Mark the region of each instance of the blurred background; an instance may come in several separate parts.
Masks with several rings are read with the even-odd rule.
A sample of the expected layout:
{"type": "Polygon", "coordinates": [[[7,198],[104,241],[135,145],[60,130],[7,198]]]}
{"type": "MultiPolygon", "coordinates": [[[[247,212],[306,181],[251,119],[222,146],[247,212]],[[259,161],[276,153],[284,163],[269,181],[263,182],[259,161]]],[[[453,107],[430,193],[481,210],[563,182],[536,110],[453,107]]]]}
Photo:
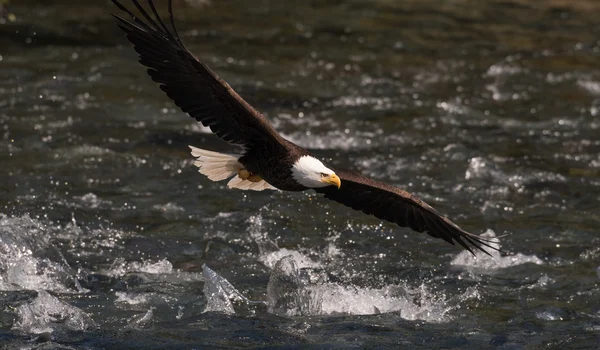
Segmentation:
{"type": "MultiPolygon", "coordinates": [[[[236,151],[179,111],[148,76],[110,14],[119,11],[110,1],[69,1],[0,0],[0,345],[10,348],[211,348],[312,346],[316,348],[376,347],[389,348],[595,348],[600,346],[600,55],[599,0],[275,1],[173,0],[177,28],[188,48],[233,86],[249,102],[266,115],[283,135],[336,166],[352,168],[413,192],[471,232],[499,238],[503,254],[475,258],[443,242],[363,215],[309,193],[253,192],[233,191],[198,174],[186,145],[225,152],[236,151]]],[[[159,13],[167,17],[167,1],[155,1],[159,13]]]]}

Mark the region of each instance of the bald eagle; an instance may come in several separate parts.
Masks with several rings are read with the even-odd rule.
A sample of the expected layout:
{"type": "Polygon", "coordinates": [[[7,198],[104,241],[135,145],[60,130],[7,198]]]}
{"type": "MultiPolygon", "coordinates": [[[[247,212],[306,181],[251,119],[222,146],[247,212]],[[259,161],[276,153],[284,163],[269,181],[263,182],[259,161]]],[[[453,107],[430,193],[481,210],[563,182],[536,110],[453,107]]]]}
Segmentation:
{"type": "Polygon", "coordinates": [[[230,144],[241,147],[241,154],[224,154],[189,146],[199,171],[213,181],[230,180],[227,187],[245,190],[255,190],[276,189],[284,191],[296,191],[315,190],[326,198],[340,203],[353,209],[419,232],[423,232],[452,244],[458,243],[473,254],[475,248],[489,255],[484,247],[496,249],[490,241],[462,229],[419,198],[399,188],[366,177],[354,171],[336,169],[323,163],[307,150],[283,138],[266,118],[241,97],[223,80],[205,64],[199,60],[186,48],[177,31],[174,20],[171,1],[167,2],[170,22],[164,23],[152,1],[147,0],[152,15],[136,0],[131,0],[141,16],[136,15],[117,0],[111,0],[130,20],[117,15],[113,15],[138,54],[140,63],[148,68],[149,75],[181,110],[210,129],[218,136],[230,144]]]}

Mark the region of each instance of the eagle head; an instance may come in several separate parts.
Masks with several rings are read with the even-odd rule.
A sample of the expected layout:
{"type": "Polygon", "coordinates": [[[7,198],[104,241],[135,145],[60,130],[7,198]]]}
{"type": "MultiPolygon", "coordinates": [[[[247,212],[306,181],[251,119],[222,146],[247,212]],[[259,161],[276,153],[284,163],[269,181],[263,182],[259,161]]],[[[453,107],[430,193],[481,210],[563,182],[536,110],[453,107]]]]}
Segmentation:
{"type": "Polygon", "coordinates": [[[328,168],[319,160],[314,157],[308,155],[304,155],[294,162],[291,169],[293,178],[300,184],[308,188],[318,188],[333,185],[340,188],[341,184],[340,178],[336,175],[334,171],[328,168]]]}

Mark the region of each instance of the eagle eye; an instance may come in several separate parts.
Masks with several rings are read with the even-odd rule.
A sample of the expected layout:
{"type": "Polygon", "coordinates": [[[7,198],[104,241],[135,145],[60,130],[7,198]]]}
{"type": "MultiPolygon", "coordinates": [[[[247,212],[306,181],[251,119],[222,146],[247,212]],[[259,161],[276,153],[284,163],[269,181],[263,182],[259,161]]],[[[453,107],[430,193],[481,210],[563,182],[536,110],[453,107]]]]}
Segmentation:
{"type": "Polygon", "coordinates": [[[325,177],[329,175],[325,173],[320,173],[321,177],[325,177]]]}

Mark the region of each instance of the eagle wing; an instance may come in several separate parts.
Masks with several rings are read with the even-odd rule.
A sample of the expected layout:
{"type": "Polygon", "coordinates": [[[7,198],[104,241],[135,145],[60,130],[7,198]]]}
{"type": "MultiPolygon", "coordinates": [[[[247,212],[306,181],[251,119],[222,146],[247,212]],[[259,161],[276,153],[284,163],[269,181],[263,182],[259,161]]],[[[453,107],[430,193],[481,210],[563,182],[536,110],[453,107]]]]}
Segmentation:
{"type": "Polygon", "coordinates": [[[152,1],[148,1],[153,17],[136,0],[132,0],[141,16],[137,16],[116,0],[111,1],[132,19],[127,20],[117,15],[113,15],[118,21],[118,26],[125,32],[128,39],[133,45],[140,58],[140,63],[147,67],[150,76],[181,110],[211,129],[214,133],[229,143],[240,146],[247,150],[258,144],[270,144],[280,141],[280,136],[266,118],[243,99],[222,79],[207,66],[197,59],[184,45],[178,33],[174,23],[171,0],[169,1],[170,29],[161,19],[152,1]]]}
{"type": "Polygon", "coordinates": [[[330,186],[316,189],[317,192],[324,194],[325,198],[338,202],[353,209],[396,224],[403,227],[408,227],[418,232],[424,232],[436,238],[440,238],[453,245],[457,243],[472,253],[474,248],[490,255],[483,247],[487,247],[495,250],[499,250],[491,245],[489,241],[462,229],[446,217],[441,215],[432,207],[417,197],[401,189],[366,177],[355,172],[343,170],[335,170],[336,174],[341,178],[341,187],[330,186]]]}

